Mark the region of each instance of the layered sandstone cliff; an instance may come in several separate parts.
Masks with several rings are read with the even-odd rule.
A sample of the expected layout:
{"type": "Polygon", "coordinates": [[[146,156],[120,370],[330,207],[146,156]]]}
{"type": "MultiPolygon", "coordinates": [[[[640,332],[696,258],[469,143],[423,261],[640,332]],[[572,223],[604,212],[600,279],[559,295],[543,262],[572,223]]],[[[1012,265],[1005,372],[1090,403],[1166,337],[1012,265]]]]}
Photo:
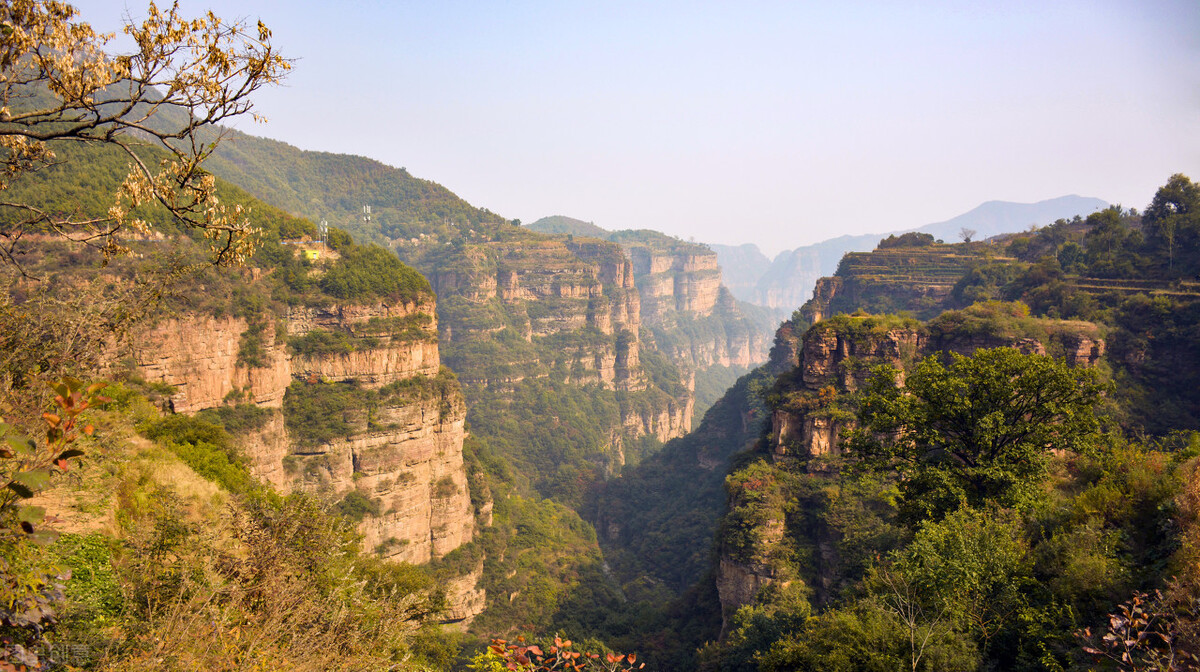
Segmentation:
{"type": "MultiPolygon", "coordinates": [[[[795,354],[785,346],[777,349],[780,359],[795,357],[793,362],[779,361],[778,368],[794,367],[786,400],[772,410],[771,446],[776,456],[792,454],[809,457],[839,454],[839,439],[851,421],[838,406],[836,397],[860,390],[875,366],[886,365],[896,369],[902,383],[905,370],[916,360],[936,352],[953,353],[968,356],[983,348],[1012,347],[1026,354],[1049,354],[1063,358],[1071,366],[1093,367],[1099,363],[1106,346],[1092,323],[1028,319],[1024,325],[1014,318],[1014,324],[982,331],[978,327],[977,314],[985,308],[949,312],[926,325],[895,318],[845,316],[818,324],[805,333],[795,354]]],[[[784,342],[794,338],[791,324],[784,342]]]]}
{"type": "Polygon", "coordinates": [[[641,320],[654,334],[656,347],[680,365],[700,373],[713,366],[741,369],[752,368],[765,360],[770,343],[770,333],[775,324],[770,312],[738,301],[722,284],[722,272],[715,252],[705,246],[680,240],[655,231],[619,231],[609,234],[610,239],[618,242],[629,256],[641,301],[641,320]]]}
{"type": "Polygon", "coordinates": [[[262,345],[266,352],[266,366],[253,367],[239,359],[239,351],[250,326],[245,318],[229,316],[188,315],[165,320],[139,336],[133,348],[133,355],[137,368],[148,381],[167,384],[176,390],[170,396],[171,407],[177,412],[189,413],[221,405],[230,394],[236,395],[260,405],[275,408],[281,407],[284,393],[292,378],[284,343],[277,342],[277,331],[272,328],[262,329],[262,345]]]}
{"type": "MultiPolygon", "coordinates": [[[[354,512],[357,508],[364,549],[395,561],[422,563],[442,556],[474,538],[475,520],[462,453],[466,407],[456,382],[441,370],[434,303],[431,298],[416,302],[297,306],[277,318],[187,314],[162,321],[136,338],[132,357],[145,380],[173,387],[170,402],[176,412],[193,412],[237,401],[281,410],[241,439],[253,473],[282,491],[311,491],[354,512]],[[326,393],[341,393],[353,389],[355,404],[331,407],[340,431],[313,441],[301,413],[320,414],[326,393]]],[[[480,608],[473,582],[459,594],[454,620],[467,619],[480,608]]]]}
{"type": "MultiPolygon", "coordinates": [[[[648,436],[664,440],[684,435],[691,427],[692,398],[689,389],[664,390],[651,381],[642,361],[643,341],[642,306],[632,262],[615,243],[592,239],[543,236],[518,230],[503,230],[485,240],[464,241],[451,246],[405,249],[412,263],[425,271],[440,298],[440,337],[448,362],[458,371],[469,394],[486,395],[492,405],[505,405],[531,387],[545,382],[576,387],[598,386],[620,406],[618,420],[602,430],[610,439],[600,450],[607,453],[605,463],[614,469],[623,464],[626,443],[648,436]]],[[[485,433],[494,426],[483,423],[485,433]]]]}
{"type": "Polygon", "coordinates": [[[649,323],[672,311],[686,312],[701,317],[711,314],[717,303],[721,277],[715,253],[701,246],[691,246],[685,249],[661,250],[648,246],[627,244],[626,249],[631,258],[643,304],[643,317],[649,323]]]}
{"type": "Polygon", "coordinates": [[[462,367],[464,383],[485,387],[508,386],[527,377],[543,375],[549,367],[560,366],[570,372],[575,383],[597,382],[610,389],[636,389],[644,385],[639,362],[640,304],[630,263],[612,246],[598,241],[577,243],[552,240],[523,241],[470,245],[449,257],[427,260],[429,277],[435,290],[443,297],[441,340],[451,347],[514,336],[532,344],[558,340],[553,350],[511,348],[514,356],[491,367],[462,367]],[[578,338],[563,338],[574,333],[578,338]]]}

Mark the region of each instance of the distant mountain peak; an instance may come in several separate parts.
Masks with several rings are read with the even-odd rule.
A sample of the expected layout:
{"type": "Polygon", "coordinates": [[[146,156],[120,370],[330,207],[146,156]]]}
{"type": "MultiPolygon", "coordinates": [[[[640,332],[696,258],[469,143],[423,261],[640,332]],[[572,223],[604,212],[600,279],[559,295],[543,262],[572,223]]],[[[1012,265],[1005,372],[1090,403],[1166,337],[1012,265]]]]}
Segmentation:
{"type": "Polygon", "coordinates": [[[768,264],[764,256],[744,253],[745,247],[712,246],[718,255],[720,265],[726,272],[727,283],[736,296],[751,303],[779,309],[791,309],[804,303],[809,297],[818,278],[832,274],[845,253],[871,251],[885,236],[913,231],[930,234],[947,242],[957,242],[963,229],[970,229],[977,241],[1001,234],[1025,231],[1032,225],[1044,226],[1058,219],[1087,214],[1109,206],[1108,202],[1095,198],[1067,195],[1032,203],[1021,203],[999,200],[986,201],[969,211],[947,220],[907,230],[857,235],[843,235],[816,243],[781,252],[768,264]]]}
{"type": "Polygon", "coordinates": [[[1086,216],[1092,212],[1108,207],[1109,203],[1101,199],[1074,195],[1067,195],[1031,203],[1023,203],[999,200],[987,201],[967,212],[942,222],[932,223],[912,230],[932,234],[949,242],[957,238],[962,228],[974,229],[978,239],[1025,230],[1031,225],[1046,225],[1058,219],[1078,215],[1086,216]]]}

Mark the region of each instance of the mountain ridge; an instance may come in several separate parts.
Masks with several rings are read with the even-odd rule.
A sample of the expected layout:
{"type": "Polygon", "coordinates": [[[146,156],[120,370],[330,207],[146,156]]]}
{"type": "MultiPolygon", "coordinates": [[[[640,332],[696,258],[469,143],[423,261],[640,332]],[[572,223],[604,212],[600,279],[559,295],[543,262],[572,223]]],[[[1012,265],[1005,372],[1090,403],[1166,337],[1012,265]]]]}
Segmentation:
{"type": "Polygon", "coordinates": [[[783,310],[793,309],[804,303],[810,296],[818,278],[833,274],[843,255],[849,252],[869,252],[884,237],[911,232],[927,233],[952,243],[963,229],[973,229],[975,239],[983,239],[1006,233],[1015,233],[1026,230],[1031,226],[1044,226],[1058,219],[1068,219],[1076,215],[1085,216],[1108,205],[1103,199],[1066,195],[1031,203],[1022,203],[1000,200],[987,201],[966,212],[946,220],[908,229],[890,231],[876,234],[844,235],[781,252],[774,257],[767,268],[739,265],[737,255],[731,254],[729,246],[709,246],[719,253],[719,264],[746,278],[736,286],[735,297],[751,303],[783,310]],[[757,272],[757,277],[752,287],[747,280],[757,272]]]}

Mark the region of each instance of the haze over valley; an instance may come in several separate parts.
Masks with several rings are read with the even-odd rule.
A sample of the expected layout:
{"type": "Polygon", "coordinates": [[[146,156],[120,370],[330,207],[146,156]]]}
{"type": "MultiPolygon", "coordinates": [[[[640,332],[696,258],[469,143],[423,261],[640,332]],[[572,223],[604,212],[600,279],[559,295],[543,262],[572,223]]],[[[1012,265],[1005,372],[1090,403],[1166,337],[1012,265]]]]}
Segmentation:
{"type": "Polygon", "coordinates": [[[849,6],[426,5],[204,4],[78,7],[24,0],[0,9],[5,48],[0,75],[0,668],[29,670],[798,671],[1112,671],[1200,669],[1200,195],[1199,9],[1190,3],[849,6]]]}

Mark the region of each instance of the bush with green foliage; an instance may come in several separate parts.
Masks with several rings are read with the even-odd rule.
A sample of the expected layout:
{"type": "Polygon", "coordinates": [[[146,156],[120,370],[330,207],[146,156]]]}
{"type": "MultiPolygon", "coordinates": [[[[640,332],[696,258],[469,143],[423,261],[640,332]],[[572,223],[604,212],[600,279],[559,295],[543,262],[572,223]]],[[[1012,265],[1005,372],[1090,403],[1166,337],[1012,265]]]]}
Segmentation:
{"type": "Polygon", "coordinates": [[[911,247],[926,247],[934,245],[935,239],[933,235],[927,233],[913,232],[908,232],[896,237],[895,233],[879,241],[877,248],[881,249],[911,247]]]}
{"type": "Polygon", "coordinates": [[[248,465],[245,458],[237,449],[232,438],[222,425],[210,422],[201,417],[173,414],[138,428],[146,437],[159,442],[171,449],[186,464],[203,477],[213,481],[231,493],[247,495],[262,488],[249,472],[248,465]]]}
{"type": "Polygon", "coordinates": [[[288,341],[288,345],[293,354],[311,357],[326,355],[345,354],[357,350],[356,340],[353,336],[341,331],[332,331],[320,329],[311,329],[302,335],[290,337],[288,341]]]}
{"type": "Polygon", "coordinates": [[[939,519],[960,508],[988,506],[1027,507],[1034,503],[1053,451],[1084,453],[1094,449],[1102,425],[1094,410],[1108,386],[1094,369],[1074,369],[1045,355],[1024,355],[1011,348],[980,349],[968,358],[952,352],[948,368],[937,356],[926,357],[906,378],[903,389],[897,385],[897,371],[882,369],[875,374],[860,401],[862,429],[851,434],[846,446],[864,468],[897,473],[900,477],[900,508],[903,518],[912,525],[939,519]]]}
{"type": "Polygon", "coordinates": [[[333,510],[338,514],[355,523],[361,522],[366,516],[378,516],[381,511],[380,503],[367,497],[357,490],[352,490],[335,505],[333,510]]]}

